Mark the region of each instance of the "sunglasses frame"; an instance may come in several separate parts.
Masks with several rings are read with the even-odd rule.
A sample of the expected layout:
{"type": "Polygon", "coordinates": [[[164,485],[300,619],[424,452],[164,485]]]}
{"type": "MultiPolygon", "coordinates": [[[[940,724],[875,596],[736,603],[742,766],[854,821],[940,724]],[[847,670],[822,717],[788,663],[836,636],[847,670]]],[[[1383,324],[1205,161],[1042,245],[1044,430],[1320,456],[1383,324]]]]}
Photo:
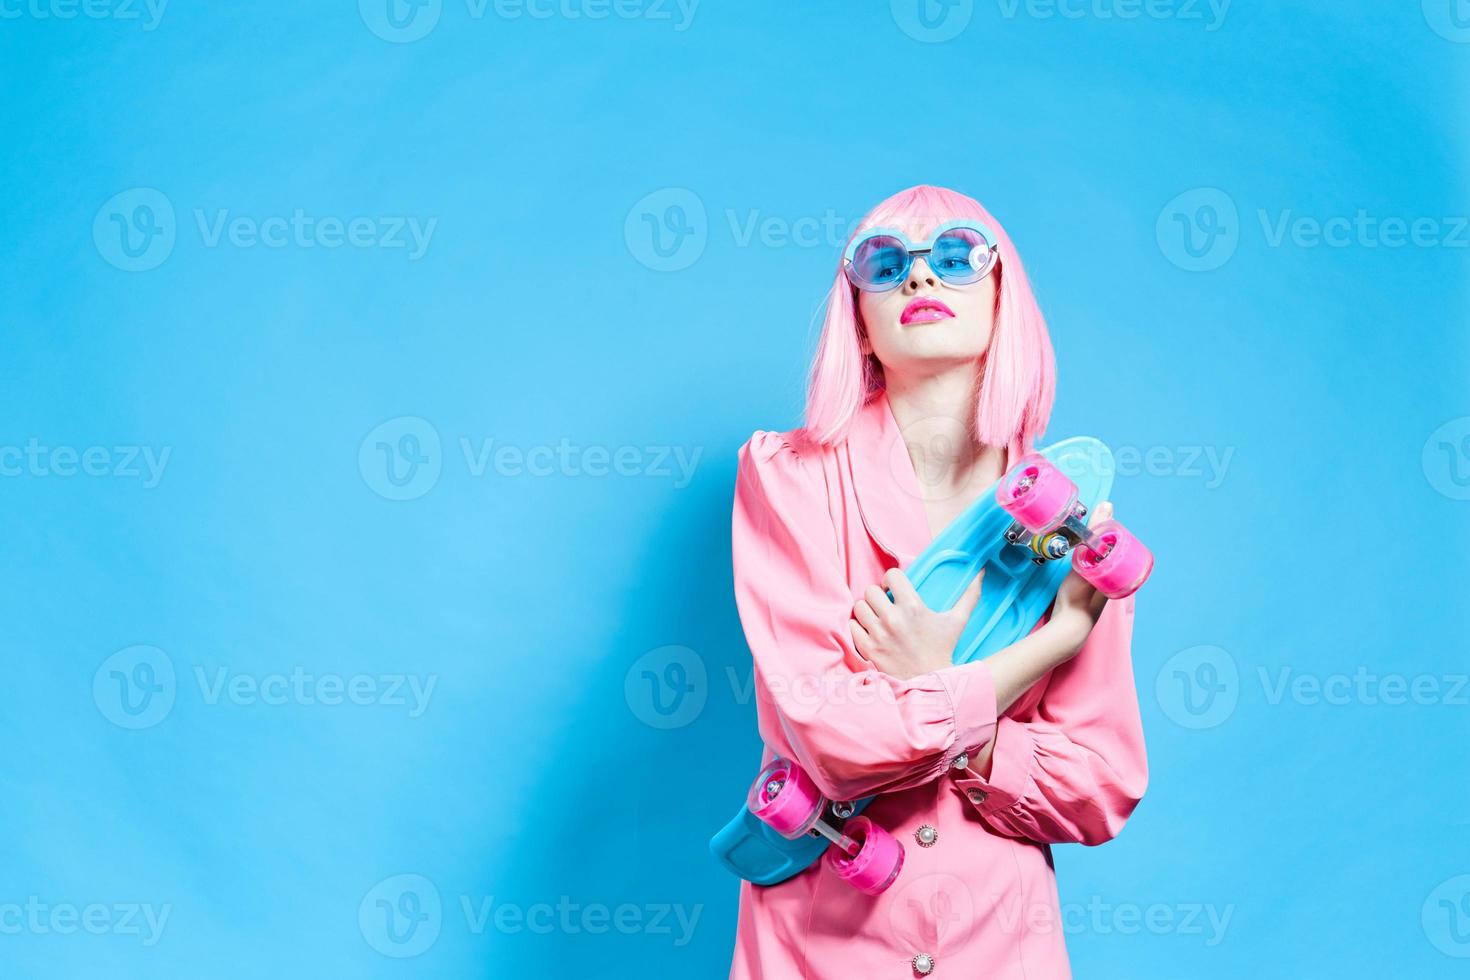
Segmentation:
{"type": "Polygon", "coordinates": [[[901,230],[882,227],[872,228],[849,244],[845,252],[842,265],[845,275],[853,286],[866,292],[886,292],[896,288],[906,279],[913,266],[914,259],[919,256],[925,257],[926,263],[936,244],[948,232],[961,228],[976,233],[986,243],[988,256],[984,267],[970,279],[956,281],[934,271],[941,280],[951,285],[968,285],[981,281],[993,271],[998,261],[998,245],[995,237],[988,227],[972,219],[957,219],[938,226],[927,241],[917,247],[901,230]],[[903,272],[887,285],[876,286],[862,281],[856,277],[854,260],[858,251],[866,242],[878,237],[894,238],[905,248],[907,256],[903,272]]]}

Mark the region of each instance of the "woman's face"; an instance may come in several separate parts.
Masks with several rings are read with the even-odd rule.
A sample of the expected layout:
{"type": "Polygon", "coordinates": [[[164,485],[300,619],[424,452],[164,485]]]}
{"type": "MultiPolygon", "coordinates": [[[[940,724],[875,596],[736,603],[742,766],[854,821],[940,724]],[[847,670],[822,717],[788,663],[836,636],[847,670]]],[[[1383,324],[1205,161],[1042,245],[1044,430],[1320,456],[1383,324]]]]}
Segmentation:
{"type": "MultiPolygon", "coordinates": [[[[978,361],[988,349],[994,322],[999,266],[975,284],[951,285],[934,274],[924,256],[915,257],[906,280],[898,287],[877,294],[858,290],[858,311],[865,333],[861,343],[864,354],[874,354],[887,372],[928,373],[961,363],[978,361]]],[[[926,241],[935,226],[902,225],[901,230],[915,243],[926,241]]]]}

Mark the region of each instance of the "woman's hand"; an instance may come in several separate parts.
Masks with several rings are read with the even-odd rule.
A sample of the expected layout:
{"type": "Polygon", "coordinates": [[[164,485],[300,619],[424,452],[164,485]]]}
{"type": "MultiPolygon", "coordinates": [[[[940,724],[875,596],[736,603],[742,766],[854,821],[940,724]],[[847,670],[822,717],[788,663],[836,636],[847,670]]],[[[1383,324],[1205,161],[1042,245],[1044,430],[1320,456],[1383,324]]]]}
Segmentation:
{"type": "Polygon", "coordinates": [[[863,599],[855,604],[850,627],[857,651],[881,671],[903,680],[952,666],[953,650],[979,599],[983,569],[973,580],[951,609],[944,612],[935,612],[928,607],[901,570],[894,568],[886,572],[880,585],[869,586],[863,599]],[[884,589],[893,596],[891,601],[884,589]]]}
{"type": "MultiPolygon", "coordinates": [[[[1069,657],[1080,651],[1107,602],[1107,598],[1074,571],[1068,574],[1060,588],[1050,617],[1044,629],[1053,634],[1069,657]]],[[[1111,503],[1106,501],[1097,504],[1089,519],[1089,524],[1112,518],[1113,510],[1111,503]]]]}

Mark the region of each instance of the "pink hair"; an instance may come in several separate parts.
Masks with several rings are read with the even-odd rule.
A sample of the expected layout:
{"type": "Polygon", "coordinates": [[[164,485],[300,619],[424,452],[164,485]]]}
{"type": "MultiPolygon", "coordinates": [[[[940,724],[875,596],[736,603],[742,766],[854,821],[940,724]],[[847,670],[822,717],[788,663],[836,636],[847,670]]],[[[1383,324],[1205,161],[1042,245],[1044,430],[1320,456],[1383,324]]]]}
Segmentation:
{"type": "MultiPolygon", "coordinates": [[[[922,225],[925,231],[944,221],[975,217],[995,234],[999,251],[997,309],[993,332],[981,366],[974,434],[982,444],[1027,451],[1047,425],[1054,397],[1055,363],[1048,332],[1016,249],[1002,227],[977,200],[945,188],[920,184],[894,195],[876,206],[860,223],[853,237],[873,227],[922,225]]],[[[883,379],[874,359],[861,353],[856,291],[846,277],[839,261],[836,277],[827,299],[825,321],[812,365],[803,433],[825,446],[842,441],[858,411],[883,389],[883,379]]]]}

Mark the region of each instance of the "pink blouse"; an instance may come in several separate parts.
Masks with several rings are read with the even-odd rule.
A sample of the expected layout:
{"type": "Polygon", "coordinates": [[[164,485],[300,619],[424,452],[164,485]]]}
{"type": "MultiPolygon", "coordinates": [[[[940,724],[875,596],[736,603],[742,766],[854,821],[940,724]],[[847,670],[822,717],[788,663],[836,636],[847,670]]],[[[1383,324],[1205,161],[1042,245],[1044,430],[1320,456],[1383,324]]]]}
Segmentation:
{"type": "Polygon", "coordinates": [[[1115,837],[1145,791],[1148,768],[1129,654],[1134,600],[1110,601],[1079,655],[1048,674],[998,717],[993,684],[985,662],[955,666],[903,682],[878,671],[856,654],[847,625],[855,602],[890,567],[907,565],[931,542],[920,486],[885,396],[864,407],[845,442],[829,449],[804,443],[793,433],[756,432],[741,451],[733,518],[734,583],[739,613],[754,662],[758,720],[767,762],[775,753],[798,761],[830,799],[850,800],[882,793],[864,812],[903,843],[907,857],[896,883],[876,898],[861,894],[834,876],[822,861],[775,887],[741,882],[738,927],[731,977],[752,980],[885,978],[942,977],[1043,980],[1070,976],[1050,847],[1053,842],[1101,843],[1115,837]],[[995,742],[989,779],[968,767],[968,759],[991,740],[995,742]]]}

